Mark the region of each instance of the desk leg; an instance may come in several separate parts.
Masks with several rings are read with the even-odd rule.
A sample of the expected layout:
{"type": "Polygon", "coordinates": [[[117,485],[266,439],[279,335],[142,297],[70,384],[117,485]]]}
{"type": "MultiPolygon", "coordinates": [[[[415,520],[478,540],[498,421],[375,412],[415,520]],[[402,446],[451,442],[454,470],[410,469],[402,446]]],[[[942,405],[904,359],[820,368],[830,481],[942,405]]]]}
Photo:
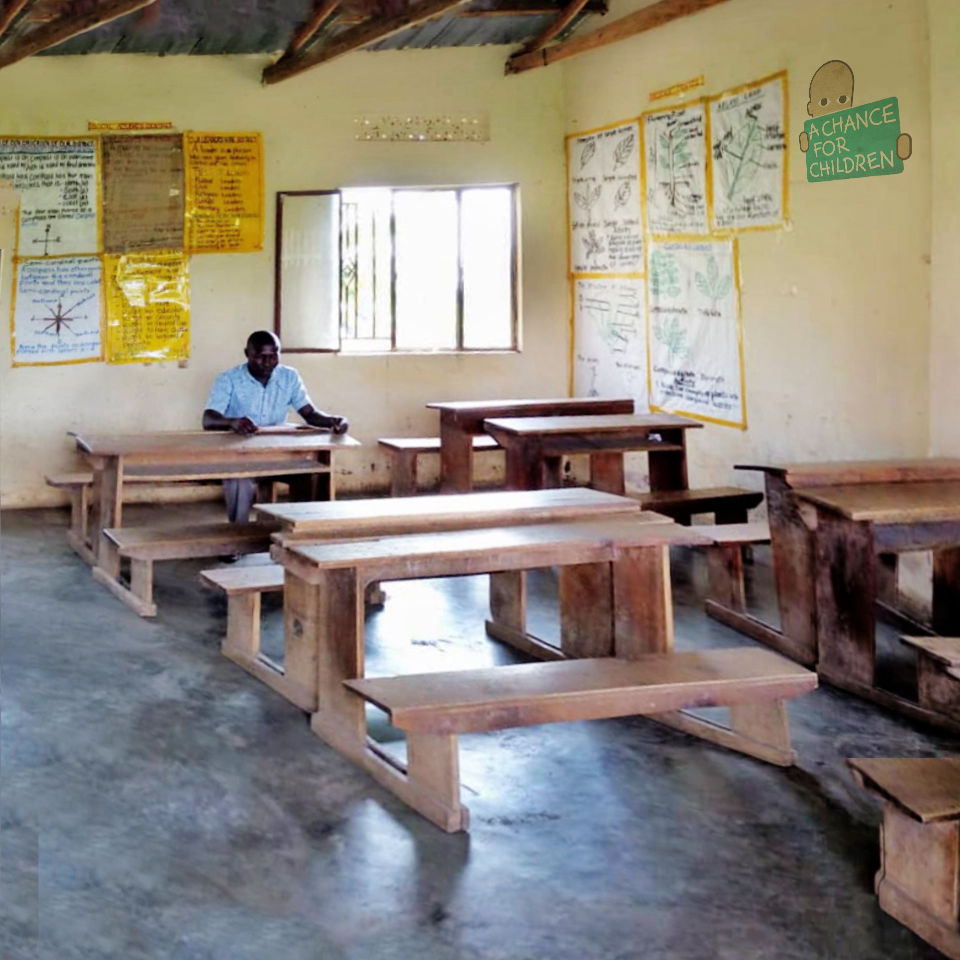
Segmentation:
{"type": "Polygon", "coordinates": [[[563,659],[563,654],[559,648],[526,632],[527,578],[526,570],[491,572],[489,584],[491,617],[485,623],[488,635],[531,656],[543,659],[563,659]]]}
{"type": "Polygon", "coordinates": [[[625,490],[623,454],[620,452],[591,453],[590,461],[591,485],[594,489],[619,495],[623,495],[625,490]]]}
{"type": "Polygon", "coordinates": [[[644,654],[670,652],[673,648],[673,612],[670,579],[669,546],[661,545],[622,550],[612,566],[614,622],[614,648],[616,657],[633,660],[644,654]]]}
{"type": "Polygon", "coordinates": [[[653,493],[677,490],[684,490],[688,488],[687,465],[685,451],[686,430],[663,430],[661,434],[663,441],[672,445],[679,446],[681,450],[648,450],[648,469],[650,489],[653,493]]]}
{"type": "Polygon", "coordinates": [[[535,490],[543,488],[543,462],[540,449],[525,443],[508,440],[505,447],[506,471],[506,489],[511,490],[535,490]]]}
{"type": "Polygon", "coordinates": [[[559,572],[559,594],[561,621],[561,648],[566,657],[608,657],[614,655],[612,602],[613,596],[611,563],[593,563],[560,567],[559,572]]]}
{"type": "Polygon", "coordinates": [[[471,435],[458,426],[445,422],[441,415],[440,433],[441,439],[440,461],[441,479],[441,493],[465,493],[472,491],[473,469],[473,441],[471,435]]]}
{"type": "Polygon", "coordinates": [[[94,479],[93,483],[95,504],[90,526],[91,549],[96,557],[100,556],[101,533],[103,529],[122,527],[122,500],[123,462],[121,457],[109,457],[94,463],[94,479]]]}
{"type": "Polygon", "coordinates": [[[934,551],[933,586],[933,605],[932,616],[933,626],[937,633],[946,636],[960,636],[960,548],[951,548],[934,551]]]}
{"type": "Polygon", "coordinates": [[[875,622],[876,572],[873,531],[870,523],[850,521],[824,510],[818,511],[816,542],[816,594],[818,602],[818,672],[837,686],[873,688],[875,661],[875,622]]]}

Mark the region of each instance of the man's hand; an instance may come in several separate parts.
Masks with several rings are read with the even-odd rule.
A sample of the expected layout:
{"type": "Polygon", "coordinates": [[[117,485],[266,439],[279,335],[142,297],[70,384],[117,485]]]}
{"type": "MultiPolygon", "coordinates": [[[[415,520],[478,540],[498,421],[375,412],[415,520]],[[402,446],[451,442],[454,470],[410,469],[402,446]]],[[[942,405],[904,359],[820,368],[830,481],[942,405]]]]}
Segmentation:
{"type": "Polygon", "coordinates": [[[337,416],[331,416],[329,425],[332,432],[336,435],[341,435],[346,434],[349,428],[349,423],[346,418],[337,416]]]}
{"type": "Polygon", "coordinates": [[[247,417],[240,417],[231,420],[230,426],[230,430],[243,436],[250,436],[258,432],[258,427],[247,417]]]}

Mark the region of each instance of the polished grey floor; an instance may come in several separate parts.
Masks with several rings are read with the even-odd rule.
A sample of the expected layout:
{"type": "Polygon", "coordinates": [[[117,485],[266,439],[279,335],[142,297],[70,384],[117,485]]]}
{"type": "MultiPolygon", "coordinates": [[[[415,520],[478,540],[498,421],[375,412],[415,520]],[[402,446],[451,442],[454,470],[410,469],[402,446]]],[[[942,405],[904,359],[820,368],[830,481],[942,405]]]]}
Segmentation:
{"type": "MultiPolygon", "coordinates": [[[[799,765],[786,771],[699,742],[642,719],[524,728],[462,738],[463,793],[472,813],[471,835],[447,835],[427,823],[311,734],[305,715],[219,655],[226,604],[196,583],[201,562],[159,565],[156,621],[142,620],[96,584],[64,542],[65,512],[9,511],[2,517],[2,756],[0,858],[0,959],[137,960],[448,960],[827,960],[932,958],[940,955],[879,910],[870,886],[877,863],[878,806],[853,786],[843,762],[848,755],[931,756],[957,751],[956,741],[825,687],[792,705],[791,716],[799,765]]],[[[431,670],[509,661],[514,655],[484,637],[485,579],[388,584],[386,605],[368,620],[369,673],[431,670]]],[[[702,615],[703,557],[681,550],[673,557],[678,648],[750,643],[702,615]]],[[[773,606],[768,552],[761,548],[750,571],[751,600],[768,613],[773,606]]],[[[537,576],[532,615],[538,631],[555,630],[552,577],[537,576]]],[[[274,602],[265,613],[268,643],[279,644],[279,608],[274,602]]],[[[128,523],[159,517],[156,507],[131,508],[128,523]]],[[[374,716],[370,728],[386,741],[397,738],[374,716]]]]}

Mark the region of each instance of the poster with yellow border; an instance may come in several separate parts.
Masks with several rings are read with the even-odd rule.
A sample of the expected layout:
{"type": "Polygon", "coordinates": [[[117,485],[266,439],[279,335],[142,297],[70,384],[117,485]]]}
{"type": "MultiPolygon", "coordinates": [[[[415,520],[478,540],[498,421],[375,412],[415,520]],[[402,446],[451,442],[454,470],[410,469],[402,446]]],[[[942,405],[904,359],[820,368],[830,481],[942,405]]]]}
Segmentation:
{"type": "Polygon", "coordinates": [[[11,312],[11,353],[13,366],[64,364],[99,361],[103,358],[102,343],[101,259],[95,255],[82,257],[15,258],[14,263],[11,312]]]}
{"type": "Polygon", "coordinates": [[[649,336],[649,386],[651,410],[690,416],[703,421],[747,429],[737,240],[689,238],[650,242],[648,247],[647,308],[649,336]]]}
{"type": "Polygon", "coordinates": [[[184,233],[186,250],[190,253],[233,253],[259,251],[263,244],[263,159],[262,138],[259,133],[209,133],[187,132],[184,137],[185,186],[184,233]]]}
{"type": "Polygon", "coordinates": [[[106,326],[106,358],[109,363],[179,361],[189,357],[190,305],[188,264],[186,255],[180,251],[156,251],[104,256],[104,271],[106,326]]]}

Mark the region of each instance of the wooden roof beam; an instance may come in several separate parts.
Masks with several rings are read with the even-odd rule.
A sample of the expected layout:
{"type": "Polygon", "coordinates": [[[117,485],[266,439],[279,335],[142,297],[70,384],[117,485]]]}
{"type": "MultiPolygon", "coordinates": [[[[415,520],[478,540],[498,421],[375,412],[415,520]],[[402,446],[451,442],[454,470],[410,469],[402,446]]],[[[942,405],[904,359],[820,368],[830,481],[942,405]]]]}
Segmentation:
{"type": "MultiPolygon", "coordinates": [[[[542,16],[552,13],[558,13],[561,9],[551,0],[504,0],[491,8],[470,8],[457,12],[456,16],[463,17],[542,16]]],[[[581,12],[602,15],[607,13],[609,9],[607,0],[587,0],[581,12]]]]}
{"type": "Polygon", "coordinates": [[[0,38],[7,31],[17,16],[32,0],[7,0],[0,12],[0,38]]]}
{"type": "Polygon", "coordinates": [[[506,65],[506,72],[510,74],[548,65],[554,62],[611,44],[727,1],[725,0],[662,0],[639,10],[589,33],[571,39],[551,47],[527,52],[521,51],[511,56],[506,65]]]}
{"type": "Polygon", "coordinates": [[[306,44],[335,12],[341,0],[321,0],[308,21],[295,34],[284,56],[292,56],[306,44]]]}
{"type": "Polygon", "coordinates": [[[543,48],[569,24],[581,11],[586,4],[588,0],[571,0],[554,21],[544,30],[525,45],[519,53],[527,54],[543,48]]]}
{"type": "Polygon", "coordinates": [[[64,16],[37,27],[0,47],[0,68],[10,65],[37,53],[134,11],[150,5],[157,0],[104,0],[93,9],[70,17],[64,16]]]}
{"type": "Polygon", "coordinates": [[[391,17],[369,20],[340,34],[319,49],[289,57],[285,56],[263,71],[262,80],[264,84],[272,84],[296,75],[321,64],[385,38],[426,20],[431,19],[467,2],[469,0],[422,0],[402,13],[391,17]]]}

